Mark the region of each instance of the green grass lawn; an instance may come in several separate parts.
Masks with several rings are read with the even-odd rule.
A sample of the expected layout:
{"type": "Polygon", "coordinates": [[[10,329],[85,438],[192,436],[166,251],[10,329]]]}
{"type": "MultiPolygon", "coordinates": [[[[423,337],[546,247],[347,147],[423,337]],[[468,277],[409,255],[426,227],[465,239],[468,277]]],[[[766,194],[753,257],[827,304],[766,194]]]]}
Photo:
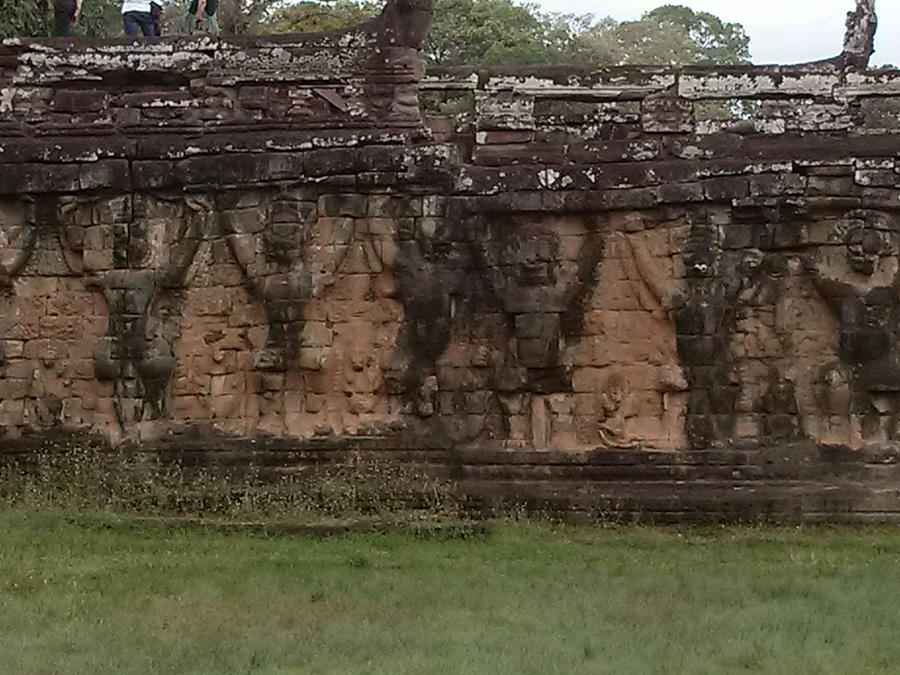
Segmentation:
{"type": "Polygon", "coordinates": [[[501,523],[488,534],[462,539],[423,539],[401,534],[371,534],[324,538],[238,534],[122,523],[110,518],[13,509],[0,511],[0,673],[698,673],[900,673],[900,531],[886,528],[734,529],[686,529],[554,527],[533,523],[501,523]]]}

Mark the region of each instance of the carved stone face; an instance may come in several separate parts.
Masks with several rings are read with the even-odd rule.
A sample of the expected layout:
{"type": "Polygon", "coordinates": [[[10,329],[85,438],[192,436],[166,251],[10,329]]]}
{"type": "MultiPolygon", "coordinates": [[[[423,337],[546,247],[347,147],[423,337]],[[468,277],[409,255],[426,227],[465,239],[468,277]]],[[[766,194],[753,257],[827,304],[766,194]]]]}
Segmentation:
{"type": "Polygon", "coordinates": [[[716,266],[718,245],[713,227],[699,224],[693,227],[685,243],[684,250],[684,258],[688,276],[710,278],[716,275],[716,266]]]}
{"type": "Polygon", "coordinates": [[[891,253],[891,237],[892,223],[889,217],[884,214],[873,212],[857,211],[849,215],[841,224],[844,231],[843,240],[846,246],[846,259],[851,270],[856,273],[867,277],[873,275],[877,268],[880,258],[891,253]]]}
{"type": "Polygon", "coordinates": [[[601,247],[593,238],[586,219],[577,215],[553,216],[542,214],[517,214],[515,215],[473,219],[473,233],[480,265],[479,273],[483,274],[495,293],[504,311],[512,314],[531,313],[558,313],[568,311],[571,302],[585,283],[586,271],[594,267],[585,261],[600,253],[601,247]]]}
{"type": "Polygon", "coordinates": [[[265,248],[266,257],[274,262],[282,264],[289,264],[302,256],[304,245],[308,237],[310,229],[307,218],[300,212],[297,203],[288,201],[276,201],[272,205],[269,219],[269,223],[264,232],[265,248]]]}
{"type": "Polygon", "coordinates": [[[602,391],[602,404],[603,412],[609,414],[618,410],[625,398],[626,394],[626,388],[624,378],[618,373],[613,373],[607,378],[602,391]]]}
{"type": "Polygon", "coordinates": [[[20,200],[0,200],[0,264],[8,263],[10,258],[14,257],[17,249],[21,242],[25,220],[24,209],[20,200]]]}
{"type": "Polygon", "coordinates": [[[531,225],[518,228],[508,241],[501,254],[501,262],[523,286],[547,286],[554,285],[556,281],[556,268],[559,263],[559,238],[555,233],[537,226],[531,225]]]}
{"type": "Polygon", "coordinates": [[[847,260],[852,270],[865,276],[873,275],[880,256],[886,247],[885,239],[881,232],[861,227],[853,230],[848,234],[847,245],[847,260]]]}

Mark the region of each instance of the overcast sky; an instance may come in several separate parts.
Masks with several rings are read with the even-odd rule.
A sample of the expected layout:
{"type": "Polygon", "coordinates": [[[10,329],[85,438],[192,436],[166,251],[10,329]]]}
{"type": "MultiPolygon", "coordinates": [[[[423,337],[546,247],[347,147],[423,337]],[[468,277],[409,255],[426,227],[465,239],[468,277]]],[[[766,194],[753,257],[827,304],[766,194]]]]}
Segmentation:
{"type": "MultiPolygon", "coordinates": [[[[708,11],[727,21],[742,23],[751,39],[751,54],[754,63],[796,63],[828,58],[841,52],[847,12],[855,8],[855,0],[537,0],[545,11],[581,14],[591,13],[599,17],[610,16],[620,21],[637,19],[643,13],[663,4],[684,4],[698,11],[708,11]]],[[[875,0],[879,21],[873,65],[889,63],[900,65],[900,0],[875,0]]]]}

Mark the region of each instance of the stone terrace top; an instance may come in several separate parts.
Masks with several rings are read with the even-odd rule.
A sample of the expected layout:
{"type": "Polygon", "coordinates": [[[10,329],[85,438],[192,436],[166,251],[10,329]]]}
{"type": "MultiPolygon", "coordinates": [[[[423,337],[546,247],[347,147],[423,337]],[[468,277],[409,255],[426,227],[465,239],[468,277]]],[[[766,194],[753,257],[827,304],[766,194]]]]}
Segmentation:
{"type": "Polygon", "coordinates": [[[847,137],[894,135],[883,116],[867,119],[867,104],[900,94],[900,70],[867,70],[875,23],[873,0],[859,0],[849,19],[844,53],[822,62],[790,66],[629,67],[432,68],[427,72],[420,52],[432,13],[429,0],[390,0],[379,18],[349,29],[323,33],[242,38],[84,39],[7,39],[0,46],[0,194],[111,188],[149,189],[231,183],[300,175],[315,176],[401,170],[446,160],[447,148],[404,159],[390,149],[477,136],[479,145],[491,131],[565,133],[567,139],[599,140],[611,124],[638,129],[641,136],[678,134],[693,137],[674,158],[697,159],[709,154],[701,138],[713,135],[728,142],[748,136],[768,138],[809,132],[847,137]],[[152,164],[159,160],[178,163],[175,171],[152,164]],[[76,164],[96,162],[89,177],[76,164]],[[132,162],[127,171],[115,161],[132,162]]]}

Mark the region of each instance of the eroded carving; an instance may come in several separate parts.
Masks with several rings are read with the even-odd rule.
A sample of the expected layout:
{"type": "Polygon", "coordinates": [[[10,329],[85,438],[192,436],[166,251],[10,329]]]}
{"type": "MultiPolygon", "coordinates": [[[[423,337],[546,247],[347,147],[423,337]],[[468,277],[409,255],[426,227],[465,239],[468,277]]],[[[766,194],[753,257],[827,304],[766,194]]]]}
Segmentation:
{"type": "Polygon", "coordinates": [[[115,411],[125,436],[137,436],[140,422],[162,419],[166,415],[168,388],[176,366],[173,347],[180,330],[180,299],[177,292],[184,287],[188,271],[208,226],[213,210],[208,200],[198,195],[169,201],[130,196],[113,200],[69,199],[61,200],[61,237],[67,262],[74,273],[85,274],[87,287],[102,294],[109,312],[107,334],[96,344],[94,352],[94,372],[99,381],[113,381],[115,411]]]}
{"type": "Polygon", "coordinates": [[[893,437],[896,431],[900,382],[900,356],[897,345],[900,322],[900,239],[895,218],[883,212],[859,210],[850,213],[834,225],[829,245],[817,257],[807,256],[803,262],[815,287],[827,303],[837,321],[839,334],[837,354],[841,363],[826,370],[820,381],[823,388],[820,395],[829,410],[844,408],[844,396],[823,390],[828,386],[843,389],[843,368],[850,368],[853,385],[849,405],[850,411],[859,417],[863,440],[877,440],[883,436],[893,437]]]}
{"type": "Polygon", "coordinates": [[[594,219],[578,217],[547,218],[523,216],[495,216],[475,226],[475,248],[478,268],[507,319],[509,331],[501,365],[496,369],[494,384],[504,415],[509,440],[546,448],[551,434],[547,394],[571,391],[571,365],[564,357],[567,347],[567,338],[575,333],[580,323],[580,301],[590,284],[594,269],[603,253],[594,219]]]}
{"type": "Polygon", "coordinates": [[[254,356],[254,365],[258,370],[279,372],[287,369],[290,362],[298,356],[300,336],[303,329],[303,309],[313,292],[313,272],[308,259],[308,245],[316,218],[316,202],[293,198],[288,195],[279,195],[268,200],[258,208],[230,211],[221,215],[230,248],[256,294],[263,302],[268,317],[269,329],[265,344],[254,356]]]}
{"type": "MultiPolygon", "coordinates": [[[[37,237],[37,229],[34,223],[33,203],[31,199],[17,200],[0,200],[0,292],[10,287],[14,278],[25,266],[32,255],[37,237]]],[[[0,367],[6,365],[7,357],[3,342],[0,340],[0,367]]]]}
{"type": "Polygon", "coordinates": [[[385,367],[386,378],[391,391],[405,395],[408,411],[422,417],[431,417],[435,412],[439,383],[436,372],[436,362],[450,342],[452,333],[453,298],[462,292],[461,285],[464,279],[459,270],[465,266],[459,254],[460,247],[448,241],[441,241],[439,237],[418,237],[400,242],[394,268],[397,281],[397,296],[404,308],[404,320],[394,349],[385,367]]]}
{"type": "Polygon", "coordinates": [[[846,32],[844,40],[843,53],[844,58],[852,65],[863,68],[867,67],[871,56],[874,52],[874,39],[877,28],[877,17],[875,11],[875,0],[856,0],[856,10],[847,13],[846,32]]]}
{"type": "Polygon", "coordinates": [[[682,245],[686,288],[683,302],[672,312],[677,332],[679,354],[688,379],[689,391],[686,430],[690,443],[695,447],[708,447],[718,442],[733,439],[740,385],[732,354],[731,345],[735,330],[737,300],[748,278],[743,252],[721,247],[719,228],[706,217],[701,216],[691,223],[689,234],[682,245]]]}
{"type": "Polygon", "coordinates": [[[738,434],[774,440],[795,440],[803,436],[797,394],[797,380],[808,376],[804,368],[787,356],[793,351],[792,336],[800,334],[802,329],[795,329],[785,324],[790,314],[789,299],[795,291],[797,266],[794,256],[775,250],[750,250],[745,253],[743,260],[743,283],[737,299],[735,334],[731,347],[740,385],[736,412],[746,421],[738,434]],[[747,427],[753,419],[758,420],[752,428],[747,427]]]}
{"type": "Polygon", "coordinates": [[[9,286],[16,275],[20,273],[29,260],[34,250],[37,239],[37,229],[34,198],[29,197],[22,199],[0,199],[0,289],[9,286]]]}
{"type": "Polygon", "coordinates": [[[401,425],[398,397],[390,395],[384,372],[396,344],[402,318],[402,308],[397,298],[397,284],[394,272],[398,256],[398,220],[391,215],[397,207],[392,197],[382,196],[365,198],[355,195],[327,195],[319,200],[320,215],[310,247],[315,293],[306,312],[310,317],[303,334],[302,359],[315,363],[315,368],[304,368],[303,385],[308,404],[315,399],[313,414],[308,416],[306,424],[320,434],[385,435],[401,425]]]}
{"type": "Polygon", "coordinates": [[[678,357],[672,311],[679,306],[684,288],[676,271],[676,258],[671,244],[672,232],[683,226],[680,220],[664,221],[650,213],[624,212],[609,215],[602,263],[595,270],[597,281],[583,301],[584,325],[573,351],[573,387],[575,394],[575,447],[646,448],[673,450],[684,446],[684,424],[687,382],[678,357]]]}

